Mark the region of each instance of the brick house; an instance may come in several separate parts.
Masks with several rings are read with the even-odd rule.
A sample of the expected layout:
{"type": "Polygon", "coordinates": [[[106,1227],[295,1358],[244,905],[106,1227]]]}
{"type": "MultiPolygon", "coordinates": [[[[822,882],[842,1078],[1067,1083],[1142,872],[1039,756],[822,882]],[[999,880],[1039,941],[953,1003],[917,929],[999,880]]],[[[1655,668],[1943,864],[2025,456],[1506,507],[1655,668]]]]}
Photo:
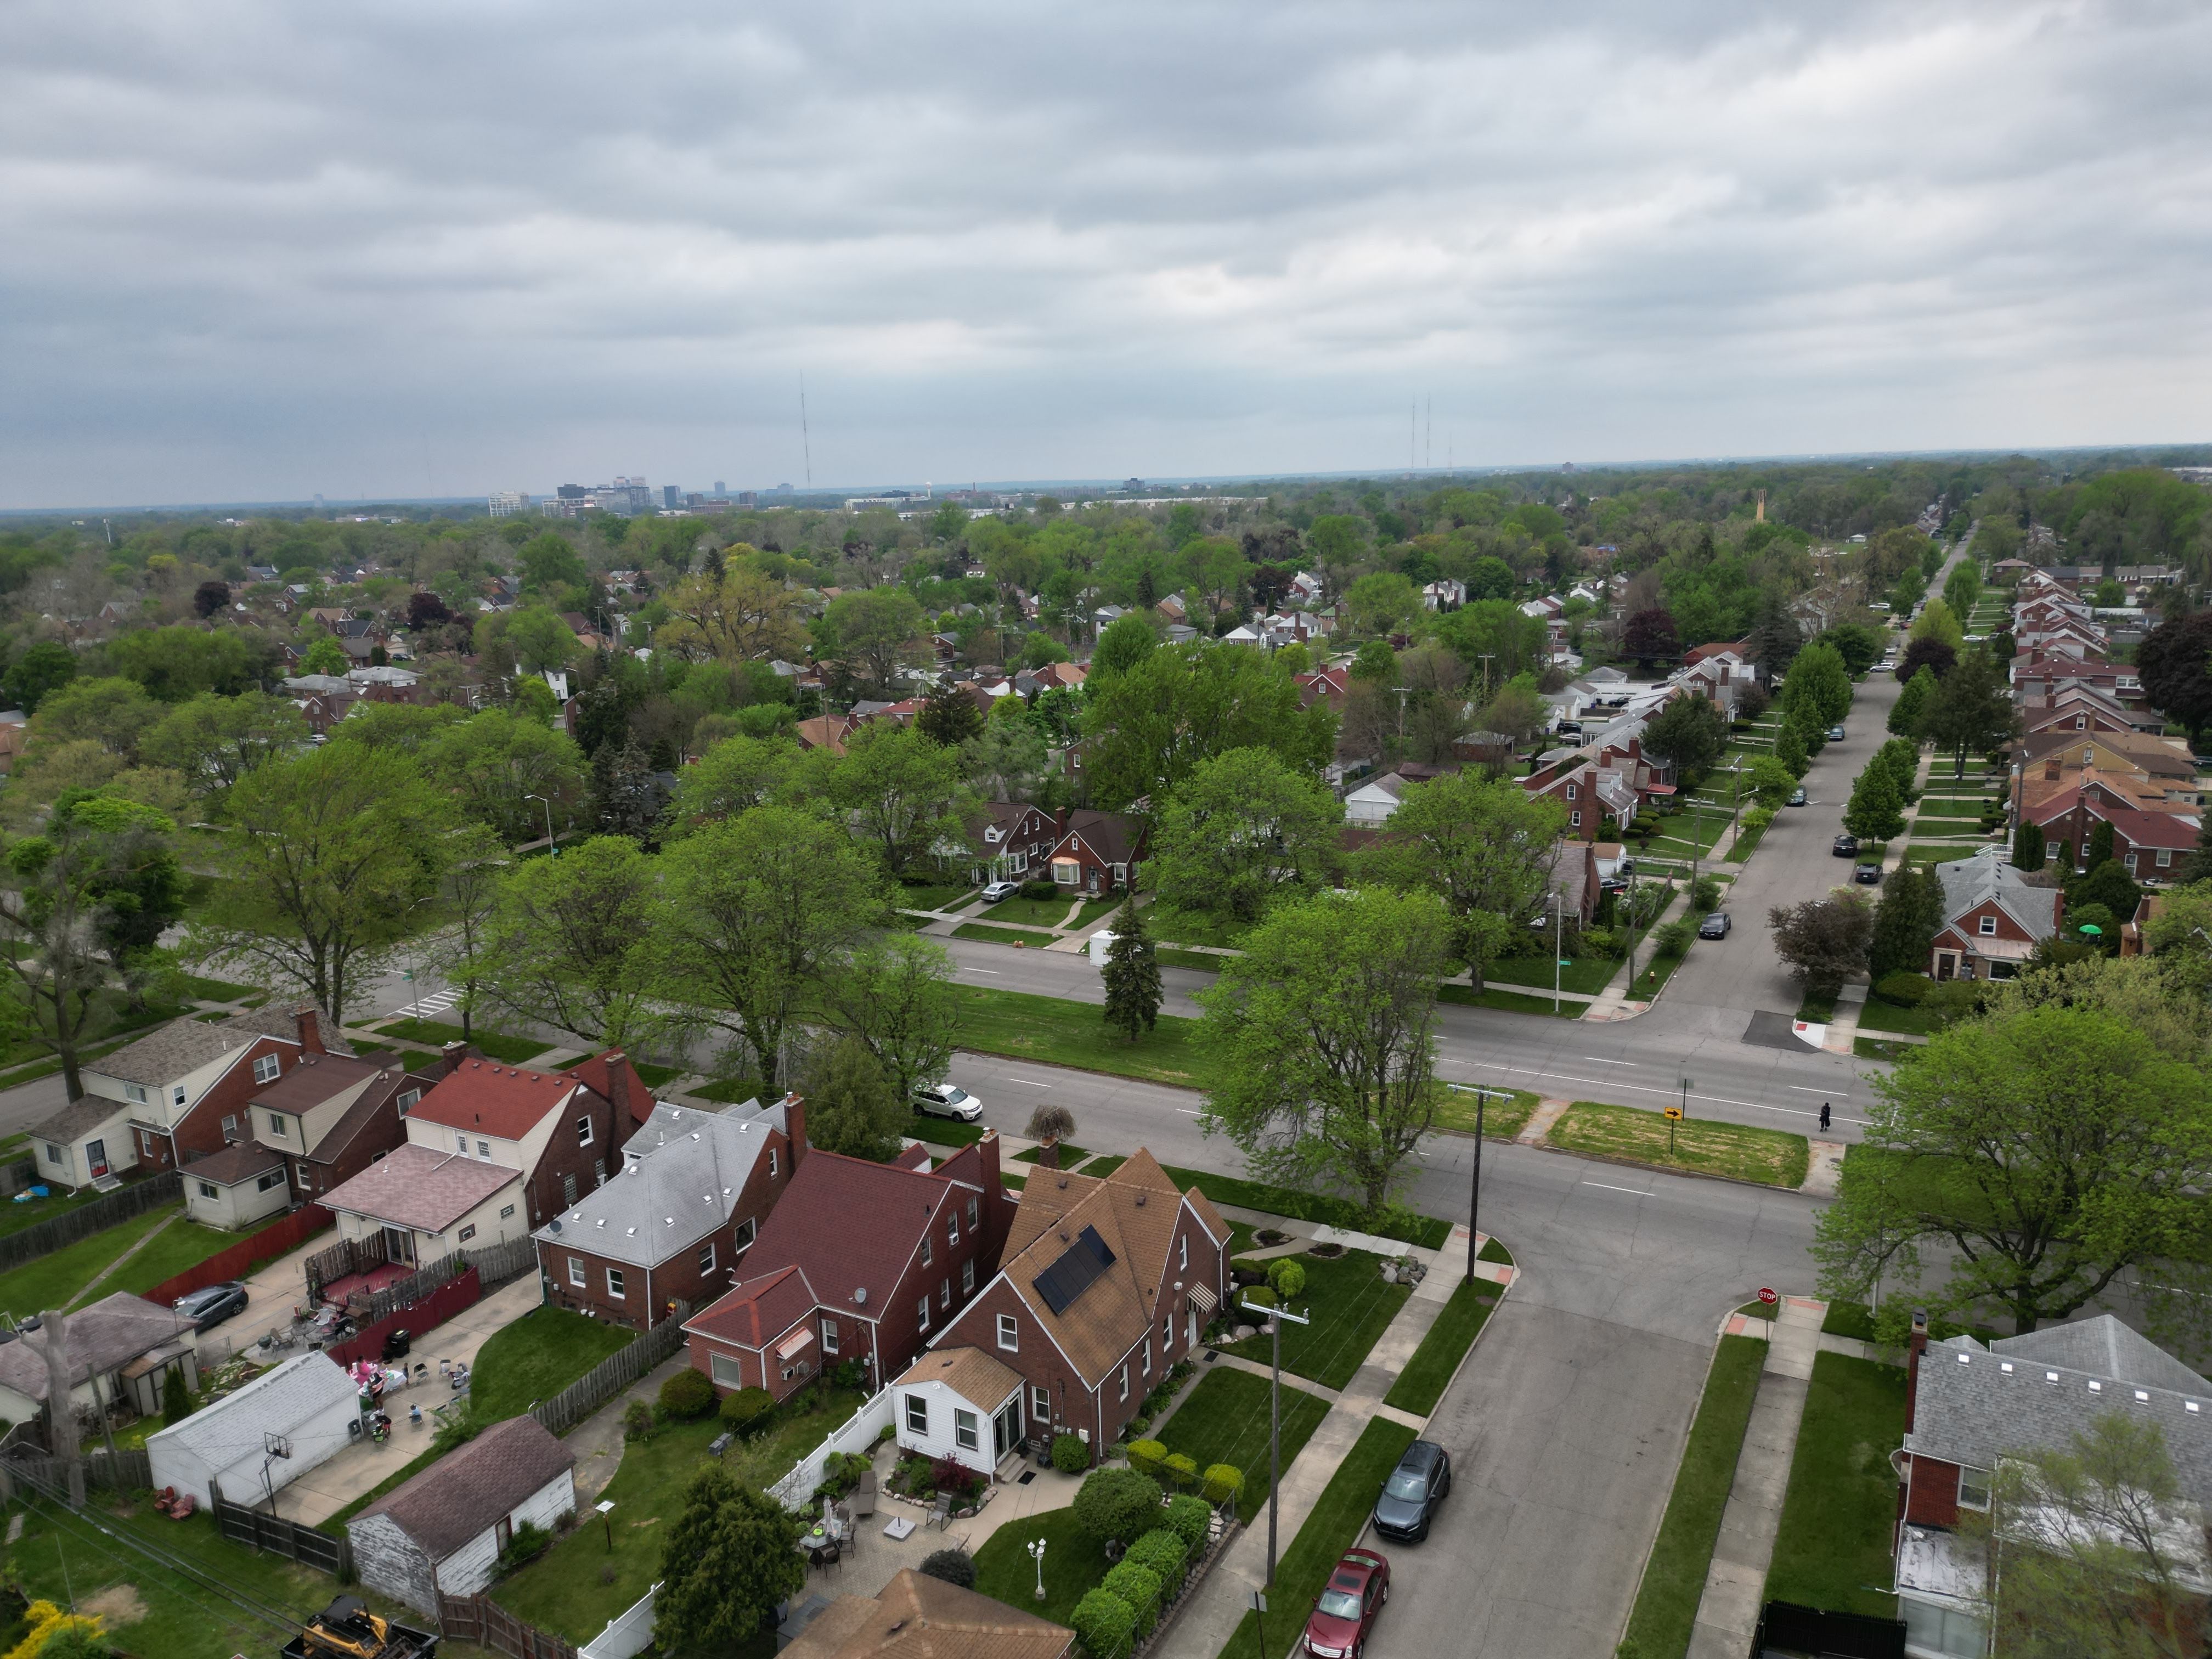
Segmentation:
{"type": "MultiPolygon", "coordinates": [[[[1964,1512],[1989,1512],[1992,1476],[2001,1459],[2023,1452],[2064,1449],[2097,1418],[2115,1413],[2157,1427],[2171,1455],[2185,1514],[2162,1541],[2183,1543],[2179,1577],[2201,1587],[2209,1581],[2203,1510],[2212,1506],[2212,1389],[2197,1374],[2109,1314],[1983,1344],[1965,1334],[1933,1343],[1919,1321],[1910,1340],[1904,1439],[1891,1460],[1899,1481],[1893,1545],[1895,1581],[1908,1656],[1980,1655],[1987,1649],[1988,1565],[1983,1541],[1960,1528],[1964,1512]]],[[[2013,1526],[2005,1531],[2007,1547],[2033,1546],[2033,1535],[2013,1526]]]]}
{"type": "Polygon", "coordinates": [[[2122,732],[2148,732],[2154,734],[2163,729],[2163,714],[2129,706],[2087,686],[2068,686],[2058,692],[2048,703],[2023,711],[2023,729],[2031,735],[2053,731],[2122,732]]]}
{"type": "Polygon", "coordinates": [[[794,1174],[794,1148],[805,1149],[805,1103],[794,1096],[764,1109],[756,1101],[720,1114],[662,1103],[624,1146],[622,1171],[534,1231],[548,1297],[556,1305],[629,1328],[648,1328],[667,1317],[676,1302],[702,1308],[737,1280],[738,1264],[794,1174]]]}
{"type": "Polygon", "coordinates": [[[390,1261],[430,1262],[471,1243],[481,1247],[519,1238],[608,1179],[619,1163],[622,1146],[653,1109],[649,1091],[620,1049],[610,1049],[562,1073],[497,1064],[454,1044],[442,1055],[441,1080],[405,1115],[406,1142],[319,1197],[347,1240],[381,1237],[390,1261]]]}
{"type": "Polygon", "coordinates": [[[1000,1182],[1000,1142],[994,1131],[932,1170],[904,1164],[881,1164],[816,1150],[807,1151],[746,1257],[743,1278],[723,1296],[684,1322],[691,1362],[723,1392],[762,1386],[781,1401],[823,1370],[853,1359],[863,1361],[871,1389],[907,1370],[933,1334],[957,1315],[995,1270],[1015,1209],[1000,1182]]]}
{"type": "Polygon", "coordinates": [[[1147,1150],[1141,1150],[1103,1180],[1039,1168],[1019,1196],[1000,1271],[932,1343],[939,1352],[962,1347],[981,1352],[1020,1376],[1019,1427],[1024,1437],[1076,1434],[1097,1449],[1112,1443],[1170,1365],[1191,1353],[1228,1294],[1228,1226],[1198,1188],[1180,1192],[1147,1150]]]}
{"type": "Polygon", "coordinates": [[[436,1080],[345,1054],[304,1054],[293,1067],[253,1096],[245,1116],[246,1133],[217,1152],[187,1165],[185,1194],[187,1214],[206,1224],[236,1228],[316,1197],[349,1179],[405,1140],[404,1115],[436,1080]]]}
{"type": "Polygon", "coordinates": [[[2177,808],[2193,809],[2201,803],[2195,759],[2185,745],[2175,740],[2135,732],[2069,732],[2063,729],[2031,734],[2020,740],[2012,752],[2015,796],[2020,785],[2036,779],[2049,783],[2074,781],[2088,775],[2123,777],[2136,790],[2159,794],[2177,808]]]}
{"type": "Polygon", "coordinates": [[[2085,781],[2022,809],[2027,818],[2043,830],[2047,860],[2056,860],[2069,847],[2076,872],[2081,868],[2096,823],[2106,823],[2112,826],[2113,854],[2137,882],[2163,882],[2186,860],[2197,844],[2199,820],[2196,816],[2166,811],[2145,811],[2127,803],[2100,780],[2085,776],[2085,781]]]}
{"type": "Polygon", "coordinates": [[[311,1006],[294,1011],[269,1007],[208,1023],[189,1017],[174,1020],[81,1069],[84,1096],[31,1131],[41,1179],[76,1188],[135,1169],[164,1170],[219,1152],[229,1142],[245,1138],[244,1120],[252,1097],[289,1070],[303,1054],[325,1054],[319,1014],[311,1006]]]}
{"type": "Polygon", "coordinates": [[[1634,821],[1640,799],[1634,780],[1636,763],[1631,760],[1627,765],[1608,765],[1579,750],[1565,758],[1543,768],[1522,782],[1526,793],[1556,800],[1566,811],[1569,836],[1595,842],[1606,819],[1610,817],[1619,830],[1626,830],[1634,821]]]}
{"type": "Polygon", "coordinates": [[[2055,886],[2038,885],[2005,860],[2005,849],[1993,847],[1978,849],[1972,857],[1936,866],[1942,892],[1942,919],[1931,946],[1930,976],[1939,981],[1958,978],[2002,979],[2013,978],[2029,960],[2037,942],[2057,933],[2063,910],[2064,895],[2055,886]]]}
{"type": "Polygon", "coordinates": [[[1060,814],[1059,835],[1048,854],[1051,879],[1066,892],[1095,895],[1131,888],[1144,848],[1145,831],[1140,820],[1122,814],[1075,808],[1060,814]]]}
{"type": "Polygon", "coordinates": [[[992,802],[982,806],[983,820],[978,834],[960,855],[968,860],[970,883],[1012,878],[1042,879],[1041,872],[1060,834],[1054,815],[1024,803],[992,802]]]}

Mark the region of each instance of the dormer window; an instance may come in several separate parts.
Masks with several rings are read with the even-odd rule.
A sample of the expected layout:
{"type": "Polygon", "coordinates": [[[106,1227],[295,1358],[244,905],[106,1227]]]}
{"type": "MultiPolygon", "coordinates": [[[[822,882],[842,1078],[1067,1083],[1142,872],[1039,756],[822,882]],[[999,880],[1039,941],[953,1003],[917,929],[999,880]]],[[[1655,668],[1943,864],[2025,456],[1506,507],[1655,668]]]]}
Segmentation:
{"type": "Polygon", "coordinates": [[[1978,919],[1978,932],[1983,936],[1995,936],[1997,932],[1997,921],[1994,915],[1985,915],[1978,919]]]}
{"type": "Polygon", "coordinates": [[[253,1066],[253,1077],[257,1085],[264,1085],[276,1081],[281,1071],[281,1063],[277,1055],[270,1054],[257,1057],[253,1066]]]}
{"type": "Polygon", "coordinates": [[[125,1091],[126,1099],[134,1103],[143,1104],[147,1103],[149,1098],[147,1091],[143,1085],[134,1084],[125,1084],[125,1091]]]}

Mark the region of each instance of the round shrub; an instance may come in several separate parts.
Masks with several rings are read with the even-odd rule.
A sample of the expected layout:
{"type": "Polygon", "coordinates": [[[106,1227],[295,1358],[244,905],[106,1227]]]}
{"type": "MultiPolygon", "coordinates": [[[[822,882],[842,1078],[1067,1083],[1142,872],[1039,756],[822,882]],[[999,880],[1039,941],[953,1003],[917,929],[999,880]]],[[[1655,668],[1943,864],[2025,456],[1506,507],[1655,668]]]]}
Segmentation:
{"type": "Polygon", "coordinates": [[[1262,1285],[1267,1282],[1267,1272],[1263,1264],[1255,1263],[1247,1264],[1239,1263],[1231,1266],[1231,1282],[1239,1287],[1262,1285]]]}
{"type": "Polygon", "coordinates": [[[1134,1644],[1135,1617],[1128,1604],[1104,1589],[1103,1585],[1086,1593],[1072,1610],[1068,1623],[1091,1659],[1124,1659],[1134,1644]]]}
{"type": "Polygon", "coordinates": [[[1201,1486],[1201,1496],[1204,1503],[1218,1504],[1231,1501],[1242,1493],[1245,1478],[1243,1471],[1237,1467],[1218,1462],[1205,1470],[1201,1486]]]}
{"type": "Polygon", "coordinates": [[[1073,1474],[1081,1474],[1091,1467],[1090,1447],[1077,1436],[1063,1434],[1055,1437],[1052,1449],[1052,1460],[1054,1468],[1062,1473],[1073,1474]]]}
{"type": "Polygon", "coordinates": [[[1155,1440],[1140,1438],[1131,1443],[1127,1449],[1128,1460],[1133,1468],[1157,1479],[1160,1475],[1163,1464],[1167,1456],[1167,1449],[1164,1443],[1155,1440]]]}
{"type": "Polygon", "coordinates": [[[720,1417],[724,1425],[742,1436],[750,1436],[763,1428],[775,1408],[774,1398],[763,1388],[745,1388],[723,1397],[720,1408],[720,1417]]]}
{"type": "Polygon", "coordinates": [[[1909,971],[1896,971],[1885,975],[1874,988],[1875,994],[1893,1006],[1908,1008],[1918,1007],[1925,1000],[1933,983],[1926,975],[1909,971]]]}
{"type": "MultiPolygon", "coordinates": [[[[1205,1548],[1211,1529],[1211,1511],[1206,1499],[1186,1494],[1170,1498],[1164,1510],[1164,1526],[1182,1540],[1191,1556],[1194,1557],[1205,1548]]],[[[1209,1480],[1214,1471],[1208,1470],[1209,1480]]]]}
{"type": "Polygon", "coordinates": [[[659,1409],[670,1419],[681,1421],[700,1419],[717,1410],[717,1396],[713,1383],[704,1373],[688,1367],[667,1377],[659,1391],[659,1409]]]}
{"type": "Polygon", "coordinates": [[[921,1573],[965,1589],[973,1589],[976,1579],[976,1570],[973,1560],[964,1550],[954,1547],[932,1552],[921,1563],[918,1570],[921,1573]]]}
{"type": "Polygon", "coordinates": [[[1073,1503],[1073,1519],[1083,1532],[1103,1544],[1110,1540],[1130,1541],[1158,1523],[1163,1493],[1158,1482],[1132,1468],[1095,1470],[1085,1478],[1073,1503]]]}
{"type": "Polygon", "coordinates": [[[1139,1537],[1127,1551],[1123,1561],[1140,1565],[1157,1574],[1161,1582],[1163,1599],[1170,1601],[1180,1594],[1187,1571],[1189,1551],[1180,1534],[1166,1528],[1157,1528],[1139,1537]]]}
{"type": "Polygon", "coordinates": [[[1159,1576],[1149,1569],[1125,1559],[1108,1571],[1099,1588],[1121,1600],[1133,1613],[1135,1632],[1139,1638],[1149,1636],[1158,1617],[1162,1584],[1159,1576]]]}
{"type": "Polygon", "coordinates": [[[1293,1257],[1282,1257],[1273,1261],[1268,1268],[1268,1282],[1277,1298],[1286,1304],[1303,1292],[1307,1280],[1307,1273],[1304,1265],[1293,1257]]]}
{"type": "Polygon", "coordinates": [[[1171,1453],[1164,1461],[1164,1471],[1179,1490],[1187,1489],[1197,1480],[1198,1467],[1193,1458],[1183,1453],[1171,1453]]]}

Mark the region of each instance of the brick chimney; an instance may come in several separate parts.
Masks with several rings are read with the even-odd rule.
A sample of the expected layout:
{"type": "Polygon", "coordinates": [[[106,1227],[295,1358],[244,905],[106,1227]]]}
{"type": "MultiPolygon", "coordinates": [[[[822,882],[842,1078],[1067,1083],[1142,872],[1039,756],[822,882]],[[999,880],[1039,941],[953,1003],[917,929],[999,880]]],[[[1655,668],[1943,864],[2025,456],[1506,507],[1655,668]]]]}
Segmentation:
{"type": "Polygon", "coordinates": [[[997,1130],[987,1127],[975,1146],[981,1170],[985,1194],[994,1197],[1003,1189],[1000,1178],[1001,1166],[1001,1147],[997,1130]]]}
{"type": "Polygon", "coordinates": [[[790,1163],[794,1172],[808,1150],[806,1133],[805,1104],[803,1097],[795,1091],[787,1093],[781,1103],[786,1112],[791,1150],[790,1163]]]}
{"type": "Polygon", "coordinates": [[[441,1049],[437,1074],[441,1078],[449,1076],[458,1071],[468,1055],[469,1047],[467,1043],[457,1041],[445,1045],[441,1049]]]}
{"type": "Polygon", "coordinates": [[[608,1096],[612,1104],[614,1118],[611,1138],[617,1142],[623,1139],[625,1127],[631,1122],[629,1069],[624,1051],[620,1047],[605,1050],[601,1057],[608,1068],[608,1096]]]}
{"type": "Polygon", "coordinates": [[[1911,1334],[1908,1341],[1907,1370],[1908,1374],[1904,1428],[1908,1434],[1913,1431],[1917,1398],[1917,1384],[1923,1356],[1929,1342],[1928,1316],[1925,1310],[1915,1309],[1912,1316],[1911,1334]]]}
{"type": "Polygon", "coordinates": [[[1036,1162],[1038,1168],[1057,1170],[1060,1166],[1060,1144],[1056,1137],[1048,1137],[1039,1143],[1036,1162]]]}
{"type": "Polygon", "coordinates": [[[319,1012],[311,1002],[296,1006],[294,1015],[298,1038],[303,1054],[322,1055],[327,1052],[319,1028],[319,1012]]]}

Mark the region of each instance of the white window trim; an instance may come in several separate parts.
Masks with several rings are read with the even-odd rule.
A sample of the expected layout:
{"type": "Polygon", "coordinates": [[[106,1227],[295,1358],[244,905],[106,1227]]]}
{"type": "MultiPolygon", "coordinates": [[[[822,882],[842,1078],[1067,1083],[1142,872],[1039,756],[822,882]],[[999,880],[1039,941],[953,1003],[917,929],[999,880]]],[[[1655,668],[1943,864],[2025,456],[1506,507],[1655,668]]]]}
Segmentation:
{"type": "Polygon", "coordinates": [[[570,1285],[579,1288],[588,1288],[588,1273],[583,1260],[580,1257],[571,1256],[568,1262],[568,1274],[570,1285]]]}
{"type": "Polygon", "coordinates": [[[840,1329],[835,1319],[825,1316],[820,1321],[819,1337],[824,1355],[835,1355],[840,1352],[840,1329]]]}
{"type": "Polygon", "coordinates": [[[1958,1508],[1986,1513],[1990,1508],[1990,1472],[1960,1465],[1959,1471],[1958,1508]],[[1974,1501],[1969,1498],[1969,1477],[1978,1477],[1979,1501],[1974,1501]]]}
{"type": "Polygon", "coordinates": [[[929,1413],[927,1396],[916,1393],[908,1393],[902,1396],[903,1407],[902,1420],[908,1432],[926,1437],[929,1435],[929,1413]]]}
{"type": "Polygon", "coordinates": [[[716,1386],[736,1389],[743,1388],[741,1361],[732,1356],[710,1352],[710,1379],[716,1386]]]}
{"type": "Polygon", "coordinates": [[[997,1346],[1000,1352],[1019,1352],[1018,1329],[1018,1319],[1015,1315],[1001,1314],[997,1316],[997,1346]]]}
{"type": "Polygon", "coordinates": [[[576,1123],[579,1137],[579,1147],[588,1147],[593,1144],[594,1130],[592,1116],[588,1113],[578,1117],[576,1123]]]}
{"type": "Polygon", "coordinates": [[[717,1264],[717,1251],[715,1244],[710,1240],[702,1249],[699,1261],[699,1271],[703,1274],[712,1274],[717,1264]]]}
{"type": "Polygon", "coordinates": [[[955,1448],[973,1451],[980,1449],[980,1419],[975,1413],[957,1407],[952,1409],[955,1448]]]}
{"type": "Polygon", "coordinates": [[[607,1291],[610,1297],[617,1299],[626,1299],[626,1279],[623,1268],[609,1267],[605,1270],[607,1291]]]}
{"type": "Polygon", "coordinates": [[[923,1331],[930,1329],[930,1299],[926,1294],[919,1299],[919,1328],[923,1331]]]}
{"type": "Polygon", "coordinates": [[[1994,915],[1984,915],[1978,919],[1978,937],[1995,937],[1997,932],[1997,921],[1994,915]]]}

